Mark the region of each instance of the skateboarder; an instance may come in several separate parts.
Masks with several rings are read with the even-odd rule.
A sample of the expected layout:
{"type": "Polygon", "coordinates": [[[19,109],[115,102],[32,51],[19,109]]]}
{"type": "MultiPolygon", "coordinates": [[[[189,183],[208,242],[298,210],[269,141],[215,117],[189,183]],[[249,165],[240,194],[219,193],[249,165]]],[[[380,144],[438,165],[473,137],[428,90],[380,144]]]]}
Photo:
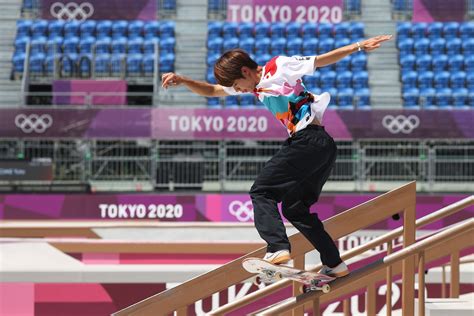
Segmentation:
{"type": "Polygon", "coordinates": [[[211,84],[172,73],[163,74],[162,85],[165,89],[171,86],[182,85],[202,96],[215,97],[247,93],[253,93],[285,127],[289,135],[278,152],[265,164],[249,192],[253,204],[255,224],[258,233],[267,243],[267,253],[263,259],[275,264],[287,263],[291,258],[291,248],[282,219],[278,211],[277,203],[282,202],[282,213],[312,244],[319,251],[323,267],[320,273],[335,277],[342,277],[350,272],[340,257],[338,249],[316,214],[310,212],[310,206],[317,201],[323,186],[328,178],[336,159],[336,144],[322,124],[323,116],[329,102],[329,94],[314,95],[305,88],[301,78],[305,75],[312,75],[316,68],[332,64],[357,51],[372,51],[380,47],[381,43],[390,39],[391,35],[382,35],[336,49],[327,53],[316,56],[276,56],[263,66],[259,66],[244,50],[236,49],[225,52],[215,63],[214,72],[217,84],[211,84]]]}

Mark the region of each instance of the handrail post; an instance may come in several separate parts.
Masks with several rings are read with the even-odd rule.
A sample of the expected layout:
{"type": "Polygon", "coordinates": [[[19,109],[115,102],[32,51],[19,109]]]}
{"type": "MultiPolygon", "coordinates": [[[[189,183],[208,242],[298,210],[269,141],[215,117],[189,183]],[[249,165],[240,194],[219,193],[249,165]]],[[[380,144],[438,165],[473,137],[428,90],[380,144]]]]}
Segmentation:
{"type": "MultiPolygon", "coordinates": [[[[392,267],[390,264],[387,268],[386,273],[387,286],[386,293],[386,316],[391,316],[392,314],[392,267]]],[[[393,252],[392,247],[393,242],[391,239],[387,244],[387,255],[389,255],[393,252]]]]}
{"type": "Polygon", "coordinates": [[[316,297],[313,301],[313,315],[315,316],[319,316],[321,315],[320,308],[320,301],[319,297],[316,297]]]}
{"type": "MultiPolygon", "coordinates": [[[[306,256],[303,255],[293,258],[294,262],[294,267],[297,269],[305,270],[305,257],[306,256]]],[[[301,283],[294,281],[293,282],[293,288],[292,292],[294,297],[295,297],[303,293],[301,290],[301,283]]],[[[298,307],[293,310],[292,313],[293,316],[300,316],[304,315],[304,305],[299,307],[298,307]]]]}
{"type": "Polygon", "coordinates": [[[184,307],[179,307],[181,308],[177,309],[176,314],[176,316],[187,316],[187,306],[182,306],[184,307]]]}
{"type": "MultiPolygon", "coordinates": [[[[415,293],[414,291],[415,259],[413,255],[403,260],[402,267],[402,311],[403,315],[414,315],[414,297],[415,293]]],[[[416,217],[415,210],[416,201],[415,192],[413,192],[413,196],[410,197],[411,201],[407,201],[407,206],[403,212],[404,221],[403,226],[403,247],[405,248],[411,245],[415,242],[416,217]]]]}
{"type": "Polygon", "coordinates": [[[425,260],[425,255],[424,251],[419,252],[418,263],[418,315],[420,316],[424,316],[425,314],[425,260]]]}
{"type": "Polygon", "coordinates": [[[366,297],[366,312],[368,316],[375,316],[376,314],[376,290],[375,283],[372,283],[367,286],[366,297]]]}
{"type": "Polygon", "coordinates": [[[343,300],[343,312],[344,316],[350,316],[351,314],[350,298],[347,298],[343,300]]]}
{"type": "Polygon", "coordinates": [[[459,252],[456,251],[451,254],[451,266],[450,287],[450,297],[453,298],[459,298],[459,293],[460,293],[459,289],[460,273],[459,269],[460,263],[460,256],[459,252]]]}

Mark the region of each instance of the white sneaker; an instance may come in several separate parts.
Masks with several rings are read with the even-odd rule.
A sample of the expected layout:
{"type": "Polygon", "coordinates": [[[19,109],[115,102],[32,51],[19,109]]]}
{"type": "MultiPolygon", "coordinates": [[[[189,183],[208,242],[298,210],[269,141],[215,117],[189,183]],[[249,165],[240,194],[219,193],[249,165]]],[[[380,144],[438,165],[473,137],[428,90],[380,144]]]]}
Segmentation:
{"type": "Polygon", "coordinates": [[[333,268],[331,268],[325,265],[322,268],[319,272],[321,274],[322,274],[333,277],[342,277],[347,275],[350,273],[348,268],[344,262],[342,262],[337,266],[333,268]]]}
{"type": "Polygon", "coordinates": [[[263,260],[267,261],[273,264],[280,264],[289,262],[291,260],[291,256],[289,250],[281,250],[273,253],[271,252],[267,252],[264,257],[263,260]]]}

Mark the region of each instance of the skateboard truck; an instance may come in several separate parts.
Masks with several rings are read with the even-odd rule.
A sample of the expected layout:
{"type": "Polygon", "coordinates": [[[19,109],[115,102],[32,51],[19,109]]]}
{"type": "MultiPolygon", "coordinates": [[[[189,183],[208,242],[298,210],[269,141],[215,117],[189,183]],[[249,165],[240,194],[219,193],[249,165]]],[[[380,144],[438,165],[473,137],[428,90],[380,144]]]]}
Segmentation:
{"type": "Polygon", "coordinates": [[[331,289],[330,290],[330,285],[326,283],[321,285],[319,280],[311,280],[311,284],[309,285],[303,286],[303,292],[317,291],[320,290],[324,293],[329,293],[331,289]]]}

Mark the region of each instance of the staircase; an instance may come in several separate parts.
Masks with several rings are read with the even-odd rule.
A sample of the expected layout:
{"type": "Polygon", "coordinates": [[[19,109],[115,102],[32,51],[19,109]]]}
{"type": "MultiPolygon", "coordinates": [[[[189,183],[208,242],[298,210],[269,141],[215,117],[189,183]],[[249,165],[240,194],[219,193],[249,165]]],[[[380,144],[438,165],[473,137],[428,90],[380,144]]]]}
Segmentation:
{"type": "Polygon", "coordinates": [[[19,93],[21,90],[21,80],[12,81],[10,79],[12,67],[12,58],[14,50],[14,39],[16,35],[16,21],[20,18],[22,0],[0,0],[0,82],[0,108],[18,106],[21,98],[20,98],[19,93]]]}
{"type": "MultiPolygon", "coordinates": [[[[177,0],[177,15],[175,21],[176,53],[175,72],[186,76],[196,80],[205,80],[206,70],[206,63],[207,49],[205,44],[207,41],[207,0],[177,0]]],[[[159,101],[161,105],[191,106],[206,105],[206,99],[191,92],[186,87],[177,87],[166,90],[160,90],[159,101]]]]}
{"type": "Polygon", "coordinates": [[[367,38],[384,34],[391,34],[394,36],[391,41],[383,43],[381,47],[372,53],[368,53],[368,61],[369,81],[371,92],[371,102],[374,108],[402,108],[400,75],[400,71],[398,63],[398,52],[396,46],[396,21],[392,21],[391,10],[391,5],[389,0],[362,0],[362,12],[361,21],[365,23],[365,33],[367,38]]]}

